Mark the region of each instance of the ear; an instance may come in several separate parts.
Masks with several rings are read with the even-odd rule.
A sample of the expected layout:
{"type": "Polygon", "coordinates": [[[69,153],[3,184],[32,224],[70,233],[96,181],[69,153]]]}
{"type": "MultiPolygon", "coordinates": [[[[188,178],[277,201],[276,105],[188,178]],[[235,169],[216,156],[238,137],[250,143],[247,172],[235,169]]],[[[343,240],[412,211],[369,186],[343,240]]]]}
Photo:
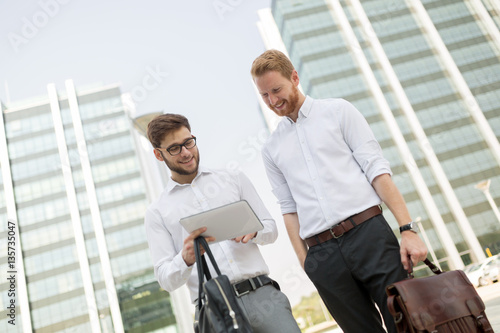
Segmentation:
{"type": "Polygon", "coordinates": [[[294,85],[297,86],[299,85],[299,79],[298,72],[294,69],[291,76],[291,80],[294,85]]]}
{"type": "Polygon", "coordinates": [[[160,151],[156,149],[153,150],[155,151],[153,151],[156,158],[158,160],[162,162],[164,161],[163,157],[160,151]]]}

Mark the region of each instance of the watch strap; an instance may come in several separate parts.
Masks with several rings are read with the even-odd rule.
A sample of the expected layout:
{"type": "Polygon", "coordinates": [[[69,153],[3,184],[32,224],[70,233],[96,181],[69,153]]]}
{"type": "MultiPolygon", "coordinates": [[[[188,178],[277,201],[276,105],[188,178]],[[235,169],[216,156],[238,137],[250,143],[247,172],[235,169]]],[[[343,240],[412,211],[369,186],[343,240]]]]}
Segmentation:
{"type": "Polygon", "coordinates": [[[414,229],[415,221],[414,223],[413,221],[405,225],[399,227],[400,234],[401,233],[404,231],[410,230],[411,231],[416,233],[416,230],[414,229]]]}

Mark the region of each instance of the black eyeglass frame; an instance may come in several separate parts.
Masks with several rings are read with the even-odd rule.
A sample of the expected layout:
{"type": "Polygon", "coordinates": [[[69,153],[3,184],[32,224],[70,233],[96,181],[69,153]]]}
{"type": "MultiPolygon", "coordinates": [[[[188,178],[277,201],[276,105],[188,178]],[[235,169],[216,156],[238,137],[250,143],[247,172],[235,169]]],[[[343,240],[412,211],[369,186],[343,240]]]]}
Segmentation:
{"type": "Polygon", "coordinates": [[[160,151],[167,151],[171,156],[175,156],[180,154],[182,152],[182,148],[184,147],[188,150],[194,148],[196,145],[196,138],[197,137],[193,136],[192,137],[184,141],[184,143],[180,144],[176,144],[171,146],[167,148],[154,148],[160,151]],[[170,151],[174,148],[178,148],[177,147],[181,148],[177,154],[174,154],[170,151]],[[194,141],[194,145],[190,147],[187,146],[188,142],[190,141],[192,140],[194,141]]]}

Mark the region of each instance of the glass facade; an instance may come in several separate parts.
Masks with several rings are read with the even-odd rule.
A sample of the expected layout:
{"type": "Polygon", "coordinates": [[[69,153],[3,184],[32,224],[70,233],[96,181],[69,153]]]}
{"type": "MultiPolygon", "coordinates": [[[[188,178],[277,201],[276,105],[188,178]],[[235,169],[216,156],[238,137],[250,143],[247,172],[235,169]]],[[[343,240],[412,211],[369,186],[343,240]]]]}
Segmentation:
{"type": "MultiPolygon", "coordinates": [[[[474,112],[470,98],[466,98],[464,92],[470,91],[494,135],[497,147],[500,133],[500,48],[487,33],[492,26],[498,31],[499,19],[490,1],[484,1],[481,8],[467,1],[453,0],[422,0],[426,14],[420,14],[406,1],[364,0],[345,0],[341,1],[313,0],[307,1],[273,0],[271,11],[289,56],[298,72],[304,93],[314,98],[340,97],[350,101],[364,114],[390,162],[397,185],[404,196],[413,217],[420,217],[442,267],[448,268],[448,259],[431,220],[401,155],[396,148],[395,140],[382,116],[365,72],[361,69],[354,52],[359,51],[367,62],[408,146],[436,206],[465,265],[474,260],[446,194],[442,187],[442,179],[438,179],[405,115],[393,85],[374,49],[375,40],[381,46],[425,134],[428,146],[436,157],[483,251],[488,248],[493,254],[500,252],[500,224],[484,194],[473,186],[486,179],[491,179],[490,192],[498,207],[500,200],[500,160],[494,156],[494,149],[485,141],[484,128],[470,115],[474,112]],[[333,8],[334,3],[339,4],[356,39],[354,44],[333,8]],[[359,5],[373,30],[367,35],[355,6],[359,5]],[[477,19],[478,12],[483,9],[490,15],[491,25],[477,19]],[[450,65],[437,49],[443,45],[454,62],[450,65]],[[429,17],[440,38],[431,35],[424,16],[429,17]],[[454,65],[465,82],[465,86],[450,73],[454,65]],[[357,42],[361,50],[355,49],[357,42]]],[[[398,225],[391,214],[385,214],[395,231],[398,225]]]]}
{"type": "MultiPolygon", "coordinates": [[[[17,255],[23,257],[30,321],[34,332],[118,332],[122,329],[116,327],[117,319],[125,332],[178,332],[169,294],[161,290],[154,277],[143,225],[143,217],[148,203],[131,133],[132,127],[122,103],[120,90],[116,85],[98,89],[51,94],[49,85],[49,98],[35,105],[27,103],[14,108],[4,107],[2,113],[7,150],[9,165],[2,164],[1,168],[10,168],[13,193],[6,194],[3,178],[0,178],[0,217],[7,222],[7,195],[13,196],[13,207],[19,228],[17,255]],[[72,93],[77,104],[71,104],[72,93]],[[112,276],[111,282],[105,276],[112,276]]],[[[19,313],[14,326],[9,324],[6,310],[9,303],[8,283],[1,281],[0,331],[23,332],[19,313]]],[[[3,272],[7,272],[7,223],[1,223],[0,264],[3,272]]],[[[67,91],[74,86],[66,84],[67,91]]]]}

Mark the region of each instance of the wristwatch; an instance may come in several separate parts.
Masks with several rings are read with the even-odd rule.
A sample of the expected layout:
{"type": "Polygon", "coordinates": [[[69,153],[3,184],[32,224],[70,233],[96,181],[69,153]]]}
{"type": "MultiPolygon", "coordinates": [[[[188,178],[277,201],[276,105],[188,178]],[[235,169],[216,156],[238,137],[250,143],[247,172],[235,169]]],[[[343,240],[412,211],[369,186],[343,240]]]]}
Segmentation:
{"type": "Polygon", "coordinates": [[[413,221],[405,225],[401,226],[400,226],[399,230],[401,234],[404,231],[409,230],[415,233],[417,233],[417,223],[413,221]]]}

